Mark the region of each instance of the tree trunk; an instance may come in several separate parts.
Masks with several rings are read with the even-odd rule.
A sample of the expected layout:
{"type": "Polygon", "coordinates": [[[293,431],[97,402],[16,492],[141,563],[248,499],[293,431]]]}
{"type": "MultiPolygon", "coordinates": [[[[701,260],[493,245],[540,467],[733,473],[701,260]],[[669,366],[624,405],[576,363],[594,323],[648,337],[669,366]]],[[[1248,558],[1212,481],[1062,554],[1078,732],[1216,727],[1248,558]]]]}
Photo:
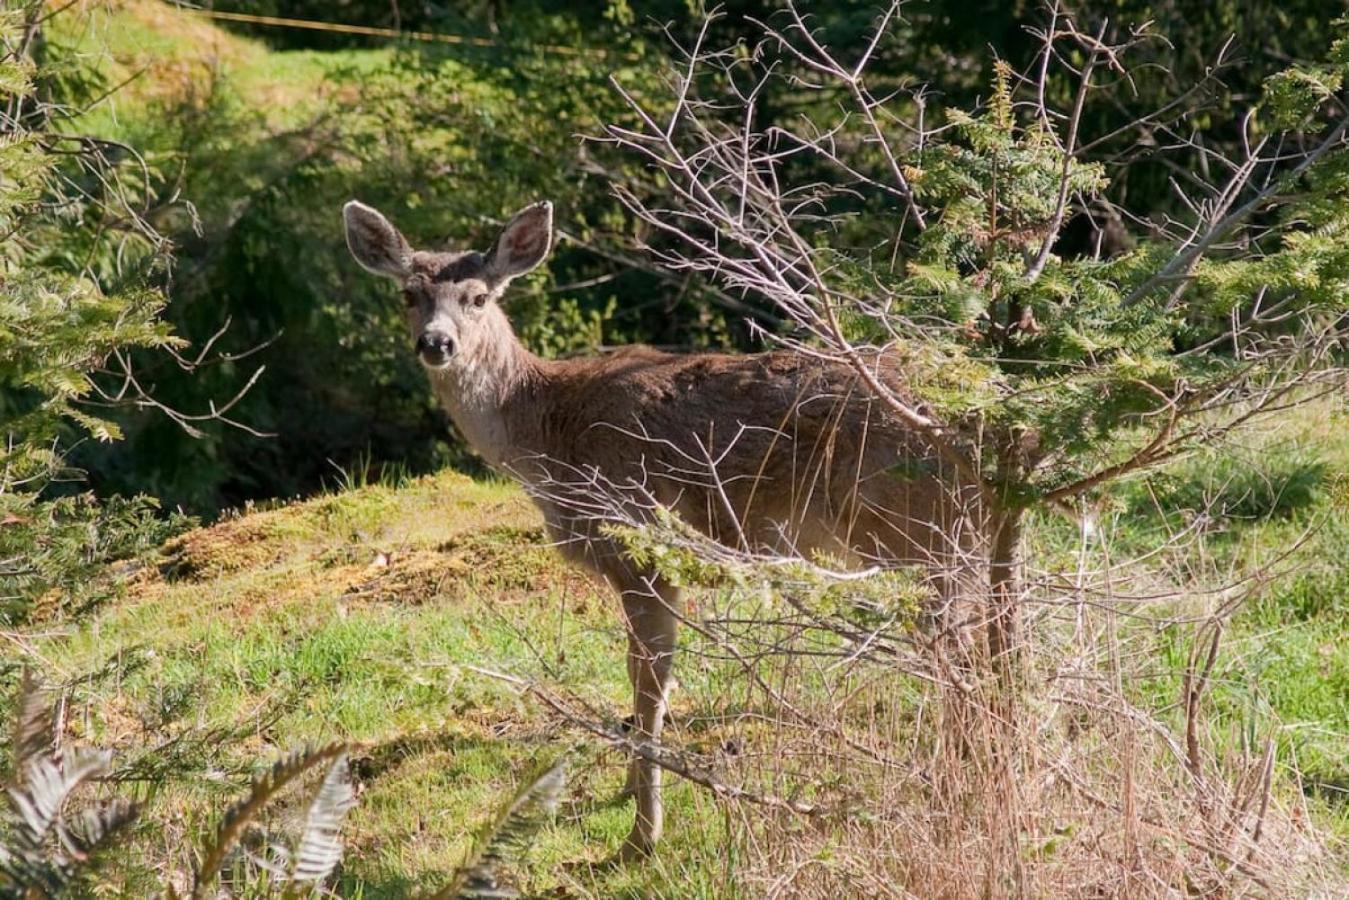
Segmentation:
{"type": "Polygon", "coordinates": [[[1020,546],[1024,521],[1024,511],[1020,506],[995,510],[990,523],[990,546],[989,567],[990,605],[987,629],[987,643],[990,664],[1000,674],[1010,675],[1019,652],[1018,629],[1020,590],[1020,546]]]}

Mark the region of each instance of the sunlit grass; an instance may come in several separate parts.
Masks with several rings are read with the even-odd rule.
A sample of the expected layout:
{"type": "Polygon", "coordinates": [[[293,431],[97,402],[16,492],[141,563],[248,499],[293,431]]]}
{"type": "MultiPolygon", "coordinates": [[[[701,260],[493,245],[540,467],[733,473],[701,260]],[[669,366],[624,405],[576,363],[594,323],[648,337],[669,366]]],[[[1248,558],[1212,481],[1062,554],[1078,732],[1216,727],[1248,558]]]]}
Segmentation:
{"type": "MultiPolygon", "coordinates": [[[[351,849],[343,876],[344,890],[382,897],[442,882],[468,851],[473,835],[538,761],[565,751],[578,737],[553,715],[486,671],[547,677],[621,717],[627,710],[624,640],[608,591],[579,575],[544,545],[534,511],[515,487],[446,474],[394,489],[378,484],[224,522],[169,544],[162,574],[142,574],[118,604],[41,642],[49,676],[74,679],[69,718],[75,739],[112,748],[134,770],[146,748],[176,740],[181,751],[156,778],[141,853],[161,855],[163,834],[187,828],[184,849],[255,763],[294,745],[345,739],[369,744],[353,765],[364,785],[361,803],[348,822],[351,849]],[[109,675],[79,683],[80,674],[101,671],[109,675]]],[[[591,753],[573,776],[564,815],[541,840],[532,859],[535,877],[552,885],[563,870],[605,896],[661,888],[662,869],[581,874],[560,864],[602,862],[630,826],[631,805],[607,802],[621,787],[625,762],[612,753],[591,753]]],[[[670,791],[671,852],[715,851],[720,819],[711,801],[685,784],[670,791]]],[[[131,872],[132,883],[149,888],[151,875],[131,872]]]]}
{"type": "Polygon", "coordinates": [[[108,139],[140,141],[156,110],[182,105],[202,104],[225,84],[237,101],[261,112],[267,130],[280,131],[304,124],[346,81],[387,64],[394,53],[390,47],[329,52],[272,50],[259,41],[235,34],[210,21],[158,0],[120,0],[114,4],[89,3],[51,20],[49,39],[58,50],[94,62],[93,68],[113,92],[94,92],[102,99],[74,122],[82,132],[108,139]]]}
{"type": "MultiPolygon", "coordinates": [[[[139,573],[123,598],[88,621],[36,624],[34,645],[49,675],[71,681],[68,722],[75,739],[114,748],[129,771],[154,764],[154,777],[125,786],[151,800],[137,853],[128,855],[127,886],[149,889],[155,869],[183,854],[258,762],[300,743],[345,739],[368,743],[353,764],[364,791],[347,827],[351,847],[340,878],[344,894],[399,897],[442,882],[469,850],[475,832],[534,767],[575,745],[582,735],[492,672],[542,678],[619,718],[627,711],[624,643],[614,601],[603,587],[580,575],[545,545],[535,512],[513,485],[447,474],[390,485],[377,482],[310,501],[235,517],[170,542],[160,570],[139,573]]],[[[1240,611],[1229,630],[1211,694],[1230,742],[1265,733],[1274,722],[1281,760],[1301,767],[1312,802],[1344,829],[1345,734],[1349,732],[1349,653],[1341,640],[1349,607],[1349,562],[1340,551],[1349,528],[1331,477],[1295,515],[1233,521],[1214,543],[1224,568],[1258,565],[1317,522],[1291,577],[1278,580],[1240,611]]],[[[625,768],[617,753],[586,745],[571,779],[561,815],[531,852],[529,878],[540,891],[562,887],[593,896],[749,896],[726,857],[742,826],[705,791],[674,778],[669,788],[669,839],[652,865],[629,868],[604,865],[631,823],[631,805],[614,801],[625,768]]],[[[741,686],[726,666],[686,657],[680,666],[672,737],[694,749],[717,737],[716,712],[735,708],[741,686]]],[[[1158,678],[1135,688],[1163,705],[1176,695],[1189,640],[1179,629],[1157,662],[1158,678]]],[[[1034,539],[1051,548],[1064,526],[1045,521],[1034,539]]],[[[1343,448],[1334,444],[1322,458],[1333,461],[1343,448]]]]}

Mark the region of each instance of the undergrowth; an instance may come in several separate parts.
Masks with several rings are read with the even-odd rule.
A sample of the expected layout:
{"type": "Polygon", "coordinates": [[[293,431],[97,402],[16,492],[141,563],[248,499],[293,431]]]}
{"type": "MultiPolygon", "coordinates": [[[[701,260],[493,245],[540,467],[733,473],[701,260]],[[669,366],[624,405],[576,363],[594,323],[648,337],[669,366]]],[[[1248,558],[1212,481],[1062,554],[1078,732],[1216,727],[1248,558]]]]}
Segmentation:
{"type": "MultiPolygon", "coordinates": [[[[725,622],[744,650],[763,639],[806,652],[765,656],[756,682],[719,642],[688,632],[681,648],[668,742],[692,771],[749,792],[750,799],[724,800],[684,779],[670,781],[668,841],[654,860],[639,868],[604,865],[630,824],[631,808],[618,800],[626,759],[524,687],[542,684],[571,713],[620,728],[628,701],[622,636],[613,599],[548,548],[529,503],[511,486],[447,475],[379,485],[234,517],[175,539],[111,601],[63,633],[23,632],[21,656],[65,685],[66,727],[72,738],[116,753],[111,783],[147,807],[106,876],[124,892],[144,893],[164,870],[188,870],[220,807],[251,784],[256,759],[279,753],[291,742],[357,741],[349,766],[361,799],[345,823],[346,854],[335,885],[342,896],[397,897],[443,889],[503,801],[577,740],[590,748],[572,766],[553,821],[539,831],[515,883],[526,892],[562,891],[581,896],[725,897],[891,890],[896,883],[974,885],[983,870],[969,862],[982,850],[964,840],[983,809],[1009,810],[997,772],[950,754],[958,716],[933,684],[895,670],[839,669],[836,640],[803,645],[766,594],[723,587],[691,592],[698,621],[725,622]],[[807,816],[755,803],[753,796],[771,796],[821,807],[807,816]]],[[[1023,714],[1034,747],[1007,844],[1043,885],[1125,889],[1118,875],[1100,874],[1094,847],[1207,878],[1231,865],[1181,835],[1210,848],[1227,820],[1216,811],[1249,802],[1252,817],[1269,791],[1260,843],[1302,853],[1295,870],[1334,885],[1349,830],[1344,798],[1346,706],[1344,513],[1333,473],[1342,470],[1343,446],[1324,442],[1312,414],[1262,441],[1295,437],[1328,466],[1309,506],[1257,519],[1213,517],[1204,551],[1208,576],[1264,566],[1288,542],[1309,533],[1287,574],[1262,586],[1229,621],[1195,716],[1201,776],[1161,736],[1185,734],[1182,687],[1212,598],[1200,593],[1162,607],[1120,597],[1112,607],[1088,603],[1077,638],[1077,605],[1059,603],[1037,619],[1036,689],[1023,714]],[[1135,783],[1135,825],[1119,805],[1126,771],[1135,783]],[[1074,778],[1105,804],[1083,801],[1074,778]]],[[[1038,523],[1030,537],[1037,559],[1071,573],[1082,536],[1073,523],[1057,518],[1038,523]]],[[[1146,515],[1103,517],[1112,552],[1159,525],[1146,515]]],[[[1141,569],[1157,582],[1202,574],[1158,557],[1141,569]]],[[[835,606],[821,610],[875,628],[880,610],[835,606]]],[[[1279,453],[1236,454],[1268,462],[1277,477],[1279,453]]],[[[1249,840],[1253,818],[1225,838],[1249,840]]]]}

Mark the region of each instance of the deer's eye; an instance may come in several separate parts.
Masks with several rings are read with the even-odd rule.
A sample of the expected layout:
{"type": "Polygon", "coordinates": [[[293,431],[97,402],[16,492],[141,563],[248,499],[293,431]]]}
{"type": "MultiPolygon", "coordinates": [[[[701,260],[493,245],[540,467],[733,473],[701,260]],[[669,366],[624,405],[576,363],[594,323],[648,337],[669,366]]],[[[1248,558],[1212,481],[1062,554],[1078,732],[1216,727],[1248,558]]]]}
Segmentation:
{"type": "Polygon", "coordinates": [[[468,299],[475,308],[482,308],[486,303],[489,295],[485,292],[481,292],[473,295],[468,299]]]}

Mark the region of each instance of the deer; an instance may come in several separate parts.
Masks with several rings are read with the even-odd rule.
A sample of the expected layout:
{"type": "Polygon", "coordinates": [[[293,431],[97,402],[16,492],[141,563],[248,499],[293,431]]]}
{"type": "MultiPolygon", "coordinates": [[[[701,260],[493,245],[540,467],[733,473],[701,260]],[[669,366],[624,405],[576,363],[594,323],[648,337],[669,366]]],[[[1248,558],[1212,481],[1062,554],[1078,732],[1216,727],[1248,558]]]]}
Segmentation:
{"type": "MultiPolygon", "coordinates": [[[[566,558],[601,576],[618,594],[627,636],[627,672],[633,691],[631,739],[658,747],[665,721],[682,609],[681,590],[652,566],[639,564],[606,526],[612,503],[586,502],[598,485],[608,486],[634,515],[648,514],[656,504],[715,542],[747,550],[852,560],[858,565],[920,566],[946,572],[962,547],[960,524],[968,514],[969,487],[942,473],[939,455],[909,428],[894,419],[859,377],[856,366],[798,350],[778,349],[750,354],[707,352],[676,354],[637,345],[594,357],[543,359],[524,348],[500,303],[510,282],[542,265],[553,245],[553,207],[546,201],[527,206],[510,219],[489,251],[414,250],[400,231],[378,210],[354,200],[343,207],[347,247],[362,268],[395,281],[402,289],[411,342],[435,394],[465,441],[490,465],[520,482],[542,515],[546,532],[566,558]],[[690,461],[709,462],[700,475],[690,461]]],[[[618,855],[629,860],[650,854],[663,833],[662,769],[648,752],[630,760],[626,790],[635,798],[635,821],[618,855]]],[[[880,354],[868,364],[887,386],[902,392],[897,366],[880,354]]]]}

